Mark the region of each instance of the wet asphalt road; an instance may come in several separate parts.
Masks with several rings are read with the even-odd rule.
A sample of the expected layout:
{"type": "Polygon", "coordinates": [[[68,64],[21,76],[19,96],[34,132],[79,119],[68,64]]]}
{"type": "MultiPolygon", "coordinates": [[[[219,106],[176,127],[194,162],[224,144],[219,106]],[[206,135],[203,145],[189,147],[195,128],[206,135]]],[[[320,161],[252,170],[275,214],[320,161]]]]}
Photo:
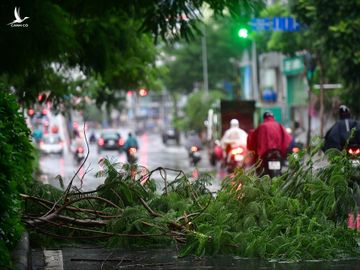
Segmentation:
{"type": "MultiPolygon", "coordinates": [[[[139,142],[140,149],[137,153],[138,159],[138,164],[144,166],[150,170],[156,169],[158,167],[162,167],[179,170],[183,170],[187,175],[191,176],[194,172],[194,167],[190,165],[189,159],[186,149],[182,144],[178,145],[174,142],[170,141],[167,145],[164,145],[161,139],[161,135],[156,133],[146,133],[137,137],[139,142]]],[[[105,157],[114,162],[126,163],[126,154],[115,151],[104,151],[100,154],[97,153],[97,148],[96,144],[90,144],[89,155],[84,167],[81,168],[78,175],[73,182],[77,187],[81,188],[85,191],[94,190],[98,186],[103,183],[104,178],[97,178],[95,175],[101,168],[99,161],[105,157]],[[84,176],[83,181],[79,180],[84,176]]],[[[60,188],[59,180],[55,179],[58,175],[62,177],[65,187],[78,169],[79,165],[75,160],[71,151],[67,149],[62,156],[58,155],[41,155],[40,162],[40,167],[43,174],[41,179],[44,183],[48,183],[60,188]]],[[[204,149],[202,152],[202,159],[198,165],[199,172],[217,171],[209,165],[207,154],[204,149]]],[[[219,175],[214,180],[213,186],[209,189],[217,189],[219,185],[219,175]]],[[[157,182],[158,186],[162,187],[162,181],[160,175],[153,174],[157,182]]],[[[178,174],[169,172],[169,181],[178,174]]],[[[184,138],[181,143],[184,143],[184,138]]]]}
{"type": "Polygon", "coordinates": [[[156,269],[197,270],[212,269],[216,270],[231,269],[252,270],[256,269],[269,270],[358,270],[360,266],[360,259],[329,261],[312,261],[295,263],[277,262],[271,262],[259,259],[247,259],[229,255],[220,255],[199,257],[191,256],[179,258],[177,249],[139,249],[135,250],[113,249],[114,250],[92,247],[68,247],[61,250],[45,250],[34,249],[31,251],[33,260],[32,265],[32,270],[91,270],[138,269],[156,269]]]}

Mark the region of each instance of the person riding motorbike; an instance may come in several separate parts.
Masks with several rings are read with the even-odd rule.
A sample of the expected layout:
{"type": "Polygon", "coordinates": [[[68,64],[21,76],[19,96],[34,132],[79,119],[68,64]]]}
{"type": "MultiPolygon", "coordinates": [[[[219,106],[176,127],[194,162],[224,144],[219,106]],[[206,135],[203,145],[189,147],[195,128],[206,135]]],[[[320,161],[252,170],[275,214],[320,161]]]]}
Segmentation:
{"type": "Polygon", "coordinates": [[[36,127],[33,132],[32,135],[32,136],[37,144],[39,144],[43,136],[43,133],[40,127],[41,126],[36,126],[36,127]]]}
{"type": "Polygon", "coordinates": [[[185,145],[186,149],[189,150],[192,146],[196,146],[197,148],[202,149],[203,147],[202,142],[197,132],[195,131],[190,131],[190,132],[186,140],[185,145]]]}
{"type": "Polygon", "coordinates": [[[124,147],[125,152],[126,150],[127,161],[130,163],[132,163],[132,159],[131,154],[129,150],[131,149],[129,148],[135,148],[137,151],[139,148],[139,147],[137,139],[133,136],[131,132],[129,134],[128,132],[128,137],[125,142],[124,147]]]}
{"type": "Polygon", "coordinates": [[[283,159],[286,157],[287,150],[292,140],[292,136],[287,132],[284,126],[279,123],[275,121],[273,113],[269,112],[265,112],[263,115],[263,122],[255,130],[251,130],[248,137],[247,144],[248,150],[254,151],[257,159],[264,160],[267,153],[271,150],[279,150],[283,159]]]}
{"type": "Polygon", "coordinates": [[[325,136],[325,143],[323,149],[324,152],[331,148],[335,148],[341,151],[345,146],[348,139],[351,133],[352,128],[356,128],[354,136],[348,144],[355,144],[360,145],[360,126],[359,122],[354,119],[351,119],[351,113],[349,108],[342,104],[339,108],[339,118],[331,128],[327,132],[325,136]]]}
{"type": "Polygon", "coordinates": [[[218,162],[223,160],[223,150],[221,146],[220,140],[215,140],[211,146],[210,149],[210,164],[215,167],[218,162]]]}
{"type": "Polygon", "coordinates": [[[239,121],[236,119],[232,119],[230,122],[230,129],[226,130],[221,140],[221,146],[223,150],[225,161],[225,164],[229,156],[228,154],[230,150],[236,147],[240,146],[246,149],[248,133],[239,127],[239,121]]]}
{"type": "Polygon", "coordinates": [[[193,131],[190,131],[188,136],[184,145],[188,153],[188,155],[190,162],[191,165],[195,165],[196,167],[197,163],[201,160],[200,150],[204,149],[203,148],[203,144],[199,135],[197,132],[192,130],[193,131]]]}

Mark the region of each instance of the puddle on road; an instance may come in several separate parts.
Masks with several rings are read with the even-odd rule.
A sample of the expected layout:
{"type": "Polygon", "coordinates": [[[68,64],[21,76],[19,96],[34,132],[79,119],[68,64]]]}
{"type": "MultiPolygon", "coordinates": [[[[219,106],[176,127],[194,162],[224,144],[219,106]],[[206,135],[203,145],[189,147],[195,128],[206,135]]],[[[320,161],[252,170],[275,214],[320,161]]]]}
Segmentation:
{"type": "MultiPolygon", "coordinates": [[[[100,269],[104,270],[115,269],[188,269],[192,270],[215,269],[239,269],[243,270],[266,269],[295,270],[323,270],[327,269],[338,270],[360,269],[360,259],[352,260],[335,261],[325,262],[317,261],[297,263],[286,263],[272,262],[256,259],[246,259],[235,256],[222,255],[211,256],[207,256],[200,258],[193,256],[188,256],[184,258],[178,258],[176,249],[165,249],[129,250],[93,248],[63,248],[61,253],[63,258],[64,270],[70,270],[75,269],[79,270],[83,269],[90,270],[100,269]]],[[[33,257],[37,261],[32,263],[40,270],[43,264],[39,261],[41,250],[32,250],[33,257]]]]}

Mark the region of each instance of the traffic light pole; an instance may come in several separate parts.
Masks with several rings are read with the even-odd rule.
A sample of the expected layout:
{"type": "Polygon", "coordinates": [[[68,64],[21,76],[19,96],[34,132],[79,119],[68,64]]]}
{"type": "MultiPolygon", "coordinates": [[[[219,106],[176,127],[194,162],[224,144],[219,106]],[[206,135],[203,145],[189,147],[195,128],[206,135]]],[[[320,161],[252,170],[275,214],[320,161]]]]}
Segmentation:
{"type": "Polygon", "coordinates": [[[207,100],[209,96],[208,81],[208,73],[207,58],[207,54],[206,35],[206,26],[204,23],[203,28],[203,35],[201,39],[202,39],[202,53],[203,71],[204,89],[206,98],[207,100]]]}
{"type": "Polygon", "coordinates": [[[258,72],[257,59],[257,55],[256,42],[253,40],[252,39],[251,46],[251,52],[252,70],[252,76],[253,92],[253,96],[254,100],[258,100],[259,95],[258,80],[258,72]]]}
{"type": "Polygon", "coordinates": [[[309,52],[308,51],[305,55],[306,77],[309,89],[308,92],[308,124],[307,137],[307,141],[308,151],[310,151],[311,138],[312,118],[312,102],[313,82],[313,77],[316,66],[316,62],[314,56],[309,52]]]}

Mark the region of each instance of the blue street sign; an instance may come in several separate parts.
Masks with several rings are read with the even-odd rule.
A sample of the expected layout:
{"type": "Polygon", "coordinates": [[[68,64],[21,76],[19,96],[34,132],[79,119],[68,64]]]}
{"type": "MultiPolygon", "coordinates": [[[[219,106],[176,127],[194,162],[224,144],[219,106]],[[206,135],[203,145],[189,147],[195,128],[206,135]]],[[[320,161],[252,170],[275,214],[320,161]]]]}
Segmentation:
{"type": "Polygon", "coordinates": [[[249,23],[249,24],[252,28],[253,31],[276,31],[293,32],[297,32],[301,30],[301,28],[300,24],[295,18],[291,17],[275,17],[271,18],[253,18],[249,23]]]}
{"type": "Polygon", "coordinates": [[[249,24],[252,28],[252,30],[257,31],[270,31],[272,27],[272,21],[268,18],[253,18],[249,23],[249,24]]]}

